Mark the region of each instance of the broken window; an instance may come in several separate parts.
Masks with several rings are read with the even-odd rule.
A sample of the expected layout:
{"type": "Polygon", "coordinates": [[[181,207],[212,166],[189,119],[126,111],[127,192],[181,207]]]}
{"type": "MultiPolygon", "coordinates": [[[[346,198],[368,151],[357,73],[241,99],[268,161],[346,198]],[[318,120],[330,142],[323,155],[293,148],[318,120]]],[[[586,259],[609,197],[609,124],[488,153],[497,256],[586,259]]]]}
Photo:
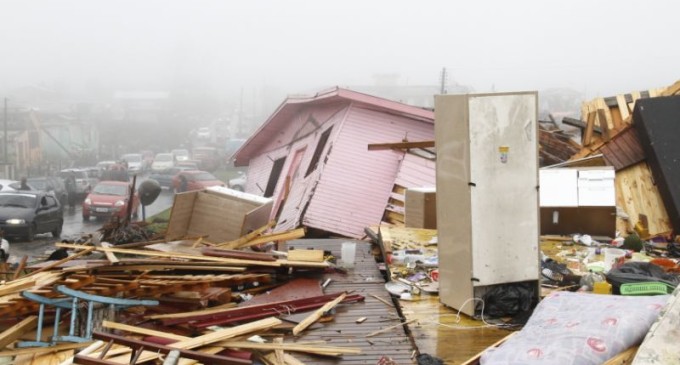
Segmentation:
{"type": "Polygon", "coordinates": [[[286,158],[282,157],[274,161],[274,162],[270,176],[264,193],[264,197],[272,197],[278,181],[285,163],[286,158]]]}
{"type": "Polygon", "coordinates": [[[314,154],[307,170],[305,177],[309,176],[311,172],[315,171],[317,167],[322,153],[328,140],[333,127],[332,126],[325,131],[324,131],[319,139],[318,143],[314,152],[314,154]]]}

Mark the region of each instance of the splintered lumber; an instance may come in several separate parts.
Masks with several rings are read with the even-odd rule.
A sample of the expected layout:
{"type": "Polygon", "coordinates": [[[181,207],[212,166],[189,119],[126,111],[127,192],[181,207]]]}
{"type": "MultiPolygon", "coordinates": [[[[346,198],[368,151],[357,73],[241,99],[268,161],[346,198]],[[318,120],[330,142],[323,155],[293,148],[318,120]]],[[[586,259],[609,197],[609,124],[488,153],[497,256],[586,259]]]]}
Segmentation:
{"type": "Polygon", "coordinates": [[[105,328],[120,330],[142,335],[159,337],[173,340],[180,341],[188,340],[189,338],[185,336],[176,335],[172,333],[159,331],[154,330],[140,327],[123,324],[115,322],[103,320],[102,326],[105,328]]]}
{"type": "Polygon", "coordinates": [[[25,333],[31,330],[36,327],[37,323],[37,316],[29,316],[24,319],[20,322],[14,325],[1,333],[0,334],[0,349],[4,348],[21,337],[25,333]]]}
{"type": "Polygon", "coordinates": [[[236,307],[236,303],[229,303],[222,305],[217,308],[213,308],[202,310],[169,314],[161,314],[148,316],[145,318],[154,319],[182,318],[189,318],[194,317],[198,315],[213,314],[222,312],[226,309],[232,308],[236,307]]]}
{"type": "Polygon", "coordinates": [[[322,317],[324,313],[329,311],[346,298],[347,294],[343,292],[339,297],[325,304],[325,305],[318,309],[293,328],[293,335],[297,336],[301,332],[322,317]]]}
{"type": "Polygon", "coordinates": [[[431,148],[435,147],[435,143],[434,139],[429,141],[402,142],[388,143],[380,143],[368,144],[368,150],[371,151],[377,150],[398,149],[424,148],[431,148]]]}
{"type": "Polygon", "coordinates": [[[256,260],[261,261],[277,261],[273,254],[269,253],[251,252],[239,250],[235,250],[220,248],[207,247],[200,250],[203,255],[219,257],[242,259],[256,260]]]}
{"type": "MultiPolygon", "coordinates": [[[[77,354],[81,355],[89,355],[103,346],[104,346],[104,342],[100,340],[93,343],[89,346],[82,350],[77,354]]],[[[72,365],[74,360],[74,356],[72,356],[67,359],[59,364],[60,365],[72,365]]]]}
{"type": "Polygon", "coordinates": [[[14,272],[12,280],[14,280],[18,279],[21,275],[22,271],[25,269],[28,257],[27,255],[24,255],[21,260],[15,272],[14,272]]]}
{"type": "Polygon", "coordinates": [[[92,344],[92,342],[85,342],[81,343],[67,343],[54,345],[47,347],[39,347],[23,348],[0,351],[0,357],[16,356],[28,354],[41,354],[53,352],[83,348],[88,346],[92,344]]]}
{"type": "MultiPolygon", "coordinates": [[[[196,328],[205,328],[214,325],[221,325],[268,317],[273,313],[297,313],[316,309],[321,307],[330,301],[338,297],[341,293],[335,293],[326,295],[308,298],[296,299],[271,303],[226,309],[218,313],[202,315],[184,318],[172,318],[160,319],[164,325],[173,325],[191,322],[191,325],[196,328]]],[[[352,294],[344,298],[343,302],[350,302],[363,301],[364,297],[357,294],[352,294]]]]}
{"type": "Polygon", "coordinates": [[[245,341],[223,341],[215,344],[217,346],[221,346],[227,348],[254,349],[255,350],[276,350],[278,349],[288,351],[313,354],[328,356],[338,356],[354,354],[361,354],[361,348],[332,346],[308,344],[290,343],[260,343],[245,341]]]}
{"type": "Polygon", "coordinates": [[[216,244],[215,247],[231,248],[235,248],[243,244],[256,238],[261,235],[266,231],[272,228],[277,223],[273,220],[267,224],[241,237],[237,239],[216,244]]]}
{"type": "MultiPolygon", "coordinates": [[[[116,257],[114,253],[109,251],[105,251],[104,253],[108,260],[111,264],[115,264],[119,262],[120,260],[116,257]]],[[[108,247],[113,247],[110,243],[106,242],[102,242],[101,245],[103,247],[110,248],[108,247]]]]}
{"type": "MultiPolygon", "coordinates": [[[[223,341],[234,337],[243,335],[254,332],[266,330],[281,324],[282,321],[274,317],[270,317],[231,328],[220,330],[200,336],[176,342],[168,345],[168,347],[180,349],[191,349],[212,344],[216,342],[223,341]]],[[[138,363],[142,363],[152,360],[159,358],[159,354],[149,351],[144,351],[137,360],[138,363]]],[[[121,363],[129,363],[129,356],[124,356],[111,359],[111,361],[121,363]]]]}
{"type": "Polygon", "coordinates": [[[295,365],[305,365],[304,363],[296,358],[289,354],[282,354],[282,358],[283,362],[277,358],[277,353],[272,353],[267,355],[263,356],[263,358],[266,362],[270,364],[295,365]]]}
{"type": "MultiPolygon", "coordinates": [[[[284,354],[284,352],[282,348],[278,348],[274,350],[274,353],[277,364],[285,365],[284,354]]],[[[283,342],[283,338],[279,337],[277,337],[272,341],[276,344],[282,344],[283,342]]]]}
{"type": "Polygon", "coordinates": [[[185,259],[203,261],[210,261],[238,266],[250,266],[248,265],[279,267],[281,263],[277,262],[272,262],[249,260],[245,260],[225,258],[206,256],[185,254],[181,253],[128,249],[123,249],[115,247],[91,247],[71,244],[57,243],[55,246],[73,249],[92,250],[92,249],[103,252],[110,252],[133,255],[159,257],[185,259]]]}
{"type": "Polygon", "coordinates": [[[241,242],[237,244],[231,244],[233,241],[216,245],[214,246],[217,247],[234,249],[237,248],[243,248],[266,243],[273,241],[282,241],[296,239],[301,238],[305,236],[305,228],[299,228],[294,230],[283,232],[269,234],[260,236],[253,239],[245,242],[241,242]]]}
{"type": "Polygon", "coordinates": [[[304,249],[294,249],[292,250],[288,250],[288,260],[295,261],[321,262],[324,261],[324,250],[304,249]]]}
{"type": "Polygon", "coordinates": [[[71,260],[88,254],[95,250],[95,247],[91,247],[83,246],[87,248],[82,251],[70,256],[60,260],[54,262],[49,265],[41,267],[41,268],[30,273],[24,277],[28,277],[36,274],[42,272],[49,270],[71,260]]]}

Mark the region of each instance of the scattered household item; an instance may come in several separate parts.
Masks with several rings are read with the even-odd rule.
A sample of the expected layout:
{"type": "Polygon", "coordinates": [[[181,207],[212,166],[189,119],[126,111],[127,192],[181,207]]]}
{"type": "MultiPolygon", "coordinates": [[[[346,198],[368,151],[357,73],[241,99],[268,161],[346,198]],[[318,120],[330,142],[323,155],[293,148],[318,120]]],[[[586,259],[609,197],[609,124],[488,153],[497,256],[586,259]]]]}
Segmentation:
{"type": "Polygon", "coordinates": [[[680,280],[677,275],[666,273],[662,267],[646,262],[627,262],[619,267],[611,270],[607,273],[607,280],[613,285],[615,294],[619,293],[619,289],[622,284],[628,283],[651,282],[659,282],[667,284],[674,288],[677,287],[680,280]]]}
{"type": "Polygon", "coordinates": [[[491,348],[482,355],[481,364],[488,365],[513,364],[599,365],[641,341],[659,315],[670,296],[665,295],[659,296],[635,297],[604,295],[595,295],[587,293],[555,292],[541,301],[522,330],[517,333],[497,348],[491,348]]]}
{"type": "Polygon", "coordinates": [[[356,242],[343,242],[341,248],[341,256],[342,266],[348,268],[354,267],[356,252],[356,242]]]}
{"type": "Polygon", "coordinates": [[[625,259],[626,251],[621,249],[615,248],[604,248],[604,261],[606,270],[610,270],[610,269],[618,266],[625,259]]]}

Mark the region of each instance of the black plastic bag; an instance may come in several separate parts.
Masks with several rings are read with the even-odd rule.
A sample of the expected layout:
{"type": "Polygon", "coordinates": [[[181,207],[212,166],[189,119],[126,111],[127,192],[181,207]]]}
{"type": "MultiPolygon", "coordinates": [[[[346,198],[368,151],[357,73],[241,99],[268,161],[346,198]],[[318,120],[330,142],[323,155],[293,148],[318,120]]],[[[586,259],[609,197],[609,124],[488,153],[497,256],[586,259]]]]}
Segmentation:
{"type": "MultiPolygon", "coordinates": [[[[484,306],[484,317],[511,317],[523,312],[531,311],[536,304],[536,292],[537,288],[535,283],[515,283],[511,284],[502,284],[494,287],[483,296],[484,306]]],[[[478,303],[476,308],[481,315],[482,303],[478,303]]]]}
{"type": "Polygon", "coordinates": [[[619,267],[611,270],[606,275],[607,281],[612,284],[615,294],[619,293],[619,289],[622,284],[628,283],[651,282],[660,282],[665,283],[673,287],[676,287],[680,281],[679,277],[673,274],[666,273],[660,266],[645,262],[627,262],[619,267]]]}

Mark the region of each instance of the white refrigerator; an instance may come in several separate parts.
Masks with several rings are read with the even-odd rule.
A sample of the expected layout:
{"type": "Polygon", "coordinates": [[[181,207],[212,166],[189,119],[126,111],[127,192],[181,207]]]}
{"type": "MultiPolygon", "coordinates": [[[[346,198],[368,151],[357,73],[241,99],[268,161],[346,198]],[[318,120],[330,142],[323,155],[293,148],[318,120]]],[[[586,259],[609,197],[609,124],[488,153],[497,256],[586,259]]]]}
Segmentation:
{"type": "Polygon", "coordinates": [[[437,218],[440,282],[440,302],[474,316],[476,300],[493,287],[509,283],[528,282],[535,287],[538,296],[539,264],[538,146],[537,113],[537,92],[532,92],[456,95],[439,95],[435,97],[435,128],[437,159],[437,218]]]}

